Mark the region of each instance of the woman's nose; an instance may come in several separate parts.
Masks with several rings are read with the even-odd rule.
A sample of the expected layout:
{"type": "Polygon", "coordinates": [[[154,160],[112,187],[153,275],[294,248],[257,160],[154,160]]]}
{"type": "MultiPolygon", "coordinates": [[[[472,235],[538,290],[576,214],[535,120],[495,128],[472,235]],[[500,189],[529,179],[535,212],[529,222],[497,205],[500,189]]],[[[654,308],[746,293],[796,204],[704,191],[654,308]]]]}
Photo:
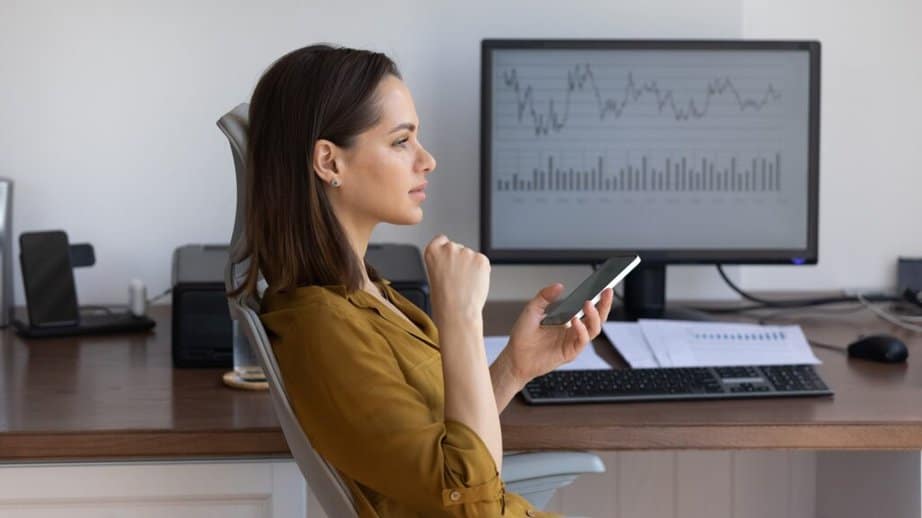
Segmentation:
{"type": "Polygon", "coordinates": [[[430,172],[436,168],[437,163],[433,155],[429,153],[426,149],[421,146],[422,155],[421,160],[422,166],[422,170],[427,173],[430,172]]]}

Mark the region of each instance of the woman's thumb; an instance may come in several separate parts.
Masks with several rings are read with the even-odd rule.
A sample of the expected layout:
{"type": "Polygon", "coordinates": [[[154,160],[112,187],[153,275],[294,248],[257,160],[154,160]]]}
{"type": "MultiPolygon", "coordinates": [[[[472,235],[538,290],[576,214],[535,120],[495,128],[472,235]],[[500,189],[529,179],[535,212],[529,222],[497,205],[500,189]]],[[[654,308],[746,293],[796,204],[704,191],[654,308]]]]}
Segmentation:
{"type": "Polygon", "coordinates": [[[564,287],[562,283],[554,283],[547,286],[538,291],[537,295],[532,300],[532,305],[538,310],[542,312],[553,302],[557,299],[562,292],[564,287]]]}

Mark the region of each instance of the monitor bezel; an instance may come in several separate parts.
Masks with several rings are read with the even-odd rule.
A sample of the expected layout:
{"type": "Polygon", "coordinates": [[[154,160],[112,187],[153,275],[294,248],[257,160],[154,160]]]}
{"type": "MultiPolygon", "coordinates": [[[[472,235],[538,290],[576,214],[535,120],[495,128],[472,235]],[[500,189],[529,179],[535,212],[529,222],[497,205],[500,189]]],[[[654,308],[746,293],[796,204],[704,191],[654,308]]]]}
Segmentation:
{"type": "Polygon", "coordinates": [[[816,264],[818,260],[820,60],[820,42],[813,40],[747,40],[623,39],[483,39],[481,43],[480,238],[480,250],[495,263],[520,264],[574,264],[599,263],[611,256],[626,253],[638,253],[646,263],[696,264],[816,264]],[[784,50],[807,51],[809,57],[808,144],[807,243],[804,249],[749,249],[745,250],[723,249],[581,249],[575,250],[553,249],[499,249],[492,246],[490,230],[491,204],[491,123],[492,51],[504,49],[578,49],[583,50],[606,49],[631,50],[643,49],[660,50],[784,50]]]}

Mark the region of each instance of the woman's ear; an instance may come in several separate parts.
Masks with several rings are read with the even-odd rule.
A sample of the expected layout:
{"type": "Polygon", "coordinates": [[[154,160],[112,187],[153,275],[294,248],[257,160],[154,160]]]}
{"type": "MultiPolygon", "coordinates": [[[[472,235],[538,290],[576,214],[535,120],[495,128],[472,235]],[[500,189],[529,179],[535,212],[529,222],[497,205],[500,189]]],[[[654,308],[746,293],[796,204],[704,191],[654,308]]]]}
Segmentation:
{"type": "Polygon", "coordinates": [[[340,176],[336,161],[341,150],[335,144],[328,140],[324,139],[318,139],[315,143],[312,158],[314,171],[325,183],[329,183],[340,176]]]}

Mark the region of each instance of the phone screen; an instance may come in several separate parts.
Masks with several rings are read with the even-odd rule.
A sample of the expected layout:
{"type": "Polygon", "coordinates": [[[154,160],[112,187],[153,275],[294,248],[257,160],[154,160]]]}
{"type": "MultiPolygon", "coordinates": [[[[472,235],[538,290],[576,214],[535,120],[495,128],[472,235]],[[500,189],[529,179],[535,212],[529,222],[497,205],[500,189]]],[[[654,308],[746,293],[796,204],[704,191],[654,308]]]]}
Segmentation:
{"type": "Polygon", "coordinates": [[[36,327],[77,325],[79,317],[74,277],[70,259],[69,245],[66,233],[61,231],[21,233],[20,238],[20,259],[30,324],[36,327]]]}
{"type": "Polygon", "coordinates": [[[583,303],[589,299],[593,305],[597,303],[603,290],[618,283],[640,262],[640,258],[634,254],[630,256],[618,256],[612,257],[607,260],[566,297],[549,305],[545,312],[547,316],[541,321],[541,325],[549,326],[566,325],[574,317],[583,317],[583,303]]]}

